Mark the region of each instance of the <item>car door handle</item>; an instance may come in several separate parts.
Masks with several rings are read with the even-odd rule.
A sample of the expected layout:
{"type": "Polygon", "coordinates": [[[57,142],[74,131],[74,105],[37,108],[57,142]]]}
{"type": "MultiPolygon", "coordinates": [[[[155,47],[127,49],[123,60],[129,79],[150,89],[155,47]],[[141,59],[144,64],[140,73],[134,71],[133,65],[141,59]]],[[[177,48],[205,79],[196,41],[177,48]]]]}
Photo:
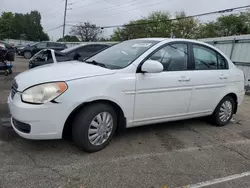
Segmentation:
{"type": "Polygon", "coordinates": [[[222,79],[227,79],[227,76],[223,75],[220,75],[219,78],[222,79]]]}
{"type": "Polygon", "coordinates": [[[189,82],[190,80],[191,79],[186,77],[182,77],[177,81],[182,82],[189,82]]]}

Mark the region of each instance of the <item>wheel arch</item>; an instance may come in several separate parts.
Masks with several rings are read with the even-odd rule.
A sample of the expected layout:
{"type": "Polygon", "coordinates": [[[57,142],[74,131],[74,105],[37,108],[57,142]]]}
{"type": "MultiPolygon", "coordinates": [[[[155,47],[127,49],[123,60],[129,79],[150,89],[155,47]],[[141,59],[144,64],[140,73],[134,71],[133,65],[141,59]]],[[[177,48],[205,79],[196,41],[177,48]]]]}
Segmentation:
{"type": "Polygon", "coordinates": [[[238,98],[236,94],[234,93],[230,93],[228,94],[224,97],[228,96],[232,97],[235,102],[234,114],[236,114],[238,109],[238,98]]]}
{"type": "Polygon", "coordinates": [[[115,102],[107,99],[96,99],[96,100],[85,102],[79,105],[71,112],[66,121],[63,128],[62,137],[65,138],[71,138],[72,130],[72,124],[75,118],[79,112],[88,106],[91,105],[98,103],[104,103],[109,105],[113,107],[117,113],[118,117],[118,123],[117,132],[121,132],[125,131],[127,122],[124,112],[120,106],[115,102]]]}

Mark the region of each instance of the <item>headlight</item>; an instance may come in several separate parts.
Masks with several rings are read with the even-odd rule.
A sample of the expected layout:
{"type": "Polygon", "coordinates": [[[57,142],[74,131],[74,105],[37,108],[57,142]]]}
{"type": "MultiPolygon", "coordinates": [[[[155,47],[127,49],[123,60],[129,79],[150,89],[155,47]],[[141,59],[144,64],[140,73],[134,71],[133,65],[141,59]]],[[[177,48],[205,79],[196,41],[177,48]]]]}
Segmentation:
{"type": "Polygon", "coordinates": [[[59,96],[66,91],[68,87],[66,83],[64,82],[54,82],[52,83],[47,83],[38,85],[30,88],[24,91],[21,96],[22,96],[22,100],[25,102],[38,104],[42,104],[53,100],[59,96]]]}
{"type": "Polygon", "coordinates": [[[24,49],[24,47],[19,47],[21,48],[17,48],[20,50],[24,49]]]}

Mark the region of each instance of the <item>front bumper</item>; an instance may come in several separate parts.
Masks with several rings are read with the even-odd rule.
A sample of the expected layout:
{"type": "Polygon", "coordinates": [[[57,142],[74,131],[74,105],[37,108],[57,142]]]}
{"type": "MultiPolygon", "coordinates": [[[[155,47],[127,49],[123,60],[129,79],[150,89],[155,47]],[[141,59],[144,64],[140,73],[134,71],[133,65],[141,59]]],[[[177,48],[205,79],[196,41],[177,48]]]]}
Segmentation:
{"type": "Polygon", "coordinates": [[[58,139],[62,138],[63,127],[70,112],[69,108],[61,103],[57,104],[53,103],[48,103],[41,105],[36,105],[24,103],[21,101],[21,97],[19,93],[17,93],[12,100],[11,95],[8,98],[8,104],[9,108],[12,118],[11,122],[12,126],[16,133],[25,138],[38,140],[41,139],[58,139]],[[27,129],[28,126],[30,126],[30,130],[27,129]],[[17,122],[20,124],[15,124],[17,122]],[[26,129],[22,128],[26,127],[26,129]]]}

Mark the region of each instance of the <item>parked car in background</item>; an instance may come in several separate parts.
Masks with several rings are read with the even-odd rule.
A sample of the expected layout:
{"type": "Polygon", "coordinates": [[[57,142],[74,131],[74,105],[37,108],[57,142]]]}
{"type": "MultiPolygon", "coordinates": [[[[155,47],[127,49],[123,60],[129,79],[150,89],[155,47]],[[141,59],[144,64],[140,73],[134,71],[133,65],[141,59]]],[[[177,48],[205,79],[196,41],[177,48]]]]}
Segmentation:
{"type": "Polygon", "coordinates": [[[21,55],[22,50],[27,46],[28,46],[38,43],[36,42],[29,42],[31,43],[22,44],[18,44],[15,46],[17,55],[21,55]]]}
{"type": "MultiPolygon", "coordinates": [[[[56,51],[55,54],[57,62],[60,62],[74,60],[82,60],[102,50],[111,46],[110,44],[99,44],[95,43],[97,44],[85,44],[79,45],[60,51],[56,51]]],[[[47,64],[53,63],[52,55],[50,50],[43,50],[36,54],[32,57],[29,63],[29,67],[30,69],[35,67],[47,64]]]]}
{"type": "Polygon", "coordinates": [[[212,123],[217,126],[223,126],[228,124],[242,102],[244,97],[244,75],[225,54],[211,45],[194,40],[153,38],[125,41],[104,50],[82,62],[72,61],[39,67],[19,74],[15,79],[8,100],[9,109],[12,116],[11,120],[12,126],[19,135],[28,139],[59,139],[69,133],[78,147],[88,152],[94,152],[103,149],[111,140],[116,131],[132,127],[158,123],[206,116],[210,117],[212,123]]]}
{"type": "Polygon", "coordinates": [[[1,41],[0,39],[0,44],[4,45],[6,49],[11,50],[15,49],[14,48],[12,45],[4,41],[1,41]]]}
{"type": "Polygon", "coordinates": [[[24,47],[20,47],[18,50],[18,55],[24,56],[24,58],[29,59],[34,55],[41,50],[48,48],[53,49],[57,51],[59,51],[63,50],[67,48],[66,44],[59,43],[55,42],[36,42],[38,43],[33,43],[28,45],[24,47]]]}

